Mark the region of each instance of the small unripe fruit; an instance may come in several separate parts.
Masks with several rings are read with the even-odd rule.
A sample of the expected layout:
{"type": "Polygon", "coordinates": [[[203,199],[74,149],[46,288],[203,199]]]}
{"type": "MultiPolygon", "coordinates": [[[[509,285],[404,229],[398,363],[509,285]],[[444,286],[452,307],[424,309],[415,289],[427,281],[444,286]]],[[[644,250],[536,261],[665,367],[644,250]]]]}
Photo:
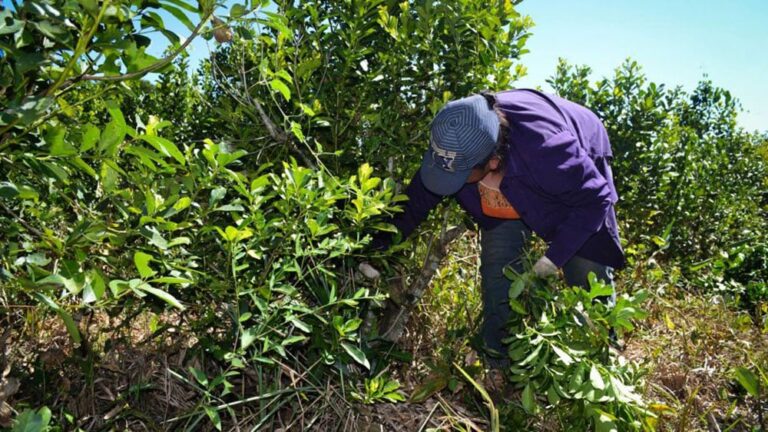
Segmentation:
{"type": "Polygon", "coordinates": [[[215,40],[220,43],[230,42],[232,40],[233,36],[232,30],[221,20],[214,16],[212,19],[214,29],[213,32],[215,40]]]}

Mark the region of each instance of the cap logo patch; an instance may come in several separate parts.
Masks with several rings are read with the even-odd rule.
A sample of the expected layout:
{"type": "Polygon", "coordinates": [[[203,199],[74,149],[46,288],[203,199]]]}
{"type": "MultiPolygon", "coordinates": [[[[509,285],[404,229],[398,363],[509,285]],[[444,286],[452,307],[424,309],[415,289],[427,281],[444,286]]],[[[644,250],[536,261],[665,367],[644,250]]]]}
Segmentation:
{"type": "Polygon", "coordinates": [[[450,151],[439,148],[433,140],[431,140],[432,155],[433,159],[437,162],[444,171],[454,172],[453,164],[458,153],[454,151],[450,151]]]}

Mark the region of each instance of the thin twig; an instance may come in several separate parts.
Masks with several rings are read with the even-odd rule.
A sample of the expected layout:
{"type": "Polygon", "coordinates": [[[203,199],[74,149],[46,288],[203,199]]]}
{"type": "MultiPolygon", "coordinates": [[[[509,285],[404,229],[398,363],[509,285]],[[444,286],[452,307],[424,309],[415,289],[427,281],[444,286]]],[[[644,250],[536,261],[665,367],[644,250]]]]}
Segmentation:
{"type": "Polygon", "coordinates": [[[31,225],[5,205],[4,203],[0,202],[0,208],[15,219],[29,231],[33,234],[42,239],[45,238],[45,234],[41,231],[31,225]]]}
{"type": "Polygon", "coordinates": [[[420,427],[419,426],[418,432],[422,432],[427,425],[429,421],[430,421],[436,410],[439,405],[440,404],[436,402],[430,412],[424,420],[420,427]]]}

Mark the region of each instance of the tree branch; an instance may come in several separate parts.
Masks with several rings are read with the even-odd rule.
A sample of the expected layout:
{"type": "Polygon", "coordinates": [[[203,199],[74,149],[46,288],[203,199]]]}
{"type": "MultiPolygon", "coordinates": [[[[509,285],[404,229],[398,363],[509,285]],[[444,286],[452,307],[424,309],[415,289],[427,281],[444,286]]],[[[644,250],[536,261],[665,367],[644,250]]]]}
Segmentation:
{"type": "Polygon", "coordinates": [[[447,246],[466,231],[466,227],[460,226],[443,231],[436,245],[431,248],[423,265],[417,277],[409,287],[394,287],[379,325],[379,332],[384,339],[394,343],[400,339],[414,307],[421,299],[439,267],[440,263],[447,254],[447,246]]]}
{"type": "Polygon", "coordinates": [[[173,52],[159,61],[138,71],[119,75],[94,75],[86,74],[70,80],[67,83],[71,84],[80,81],[120,81],[134,79],[163,68],[187,48],[187,47],[198,35],[203,26],[207,23],[213,12],[209,12],[197,25],[193,30],[189,37],[173,52]]]}
{"type": "Polygon", "coordinates": [[[242,90],[239,90],[230,85],[222,78],[217,78],[216,71],[224,78],[225,75],[216,62],[215,58],[211,58],[214,71],[214,80],[221,86],[222,90],[237,102],[251,109],[244,111],[250,116],[254,116],[257,114],[262,123],[273,140],[280,144],[289,146],[291,151],[297,155],[306,166],[314,169],[317,168],[316,163],[301,150],[296,144],[291,135],[276,124],[270,117],[259,100],[252,97],[250,93],[244,63],[238,65],[242,90]]]}
{"type": "Polygon", "coordinates": [[[42,239],[46,238],[45,237],[44,233],[31,225],[4,204],[4,203],[0,202],[0,208],[7,214],[15,219],[29,231],[36,236],[42,239]]]}

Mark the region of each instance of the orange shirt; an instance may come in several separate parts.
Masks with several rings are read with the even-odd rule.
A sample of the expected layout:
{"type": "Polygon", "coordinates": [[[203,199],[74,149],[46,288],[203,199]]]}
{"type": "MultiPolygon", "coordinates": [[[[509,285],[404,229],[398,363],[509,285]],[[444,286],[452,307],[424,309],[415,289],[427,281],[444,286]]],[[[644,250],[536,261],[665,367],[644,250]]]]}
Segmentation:
{"type": "Polygon", "coordinates": [[[520,219],[520,215],[510,203],[499,189],[503,174],[499,172],[489,172],[478,184],[479,196],[480,194],[482,212],[489,217],[504,219],[520,219]]]}

